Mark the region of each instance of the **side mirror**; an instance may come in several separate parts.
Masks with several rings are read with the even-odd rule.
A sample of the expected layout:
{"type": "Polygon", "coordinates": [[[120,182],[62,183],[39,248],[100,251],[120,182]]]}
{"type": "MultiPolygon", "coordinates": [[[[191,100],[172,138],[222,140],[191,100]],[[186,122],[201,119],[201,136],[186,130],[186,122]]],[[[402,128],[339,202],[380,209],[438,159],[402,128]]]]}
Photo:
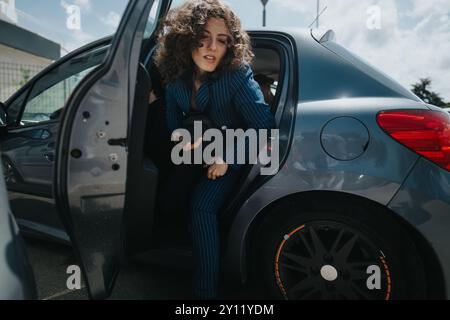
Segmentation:
{"type": "Polygon", "coordinates": [[[1,102],[0,103],[0,128],[5,128],[7,125],[7,116],[6,109],[5,105],[1,102]]]}

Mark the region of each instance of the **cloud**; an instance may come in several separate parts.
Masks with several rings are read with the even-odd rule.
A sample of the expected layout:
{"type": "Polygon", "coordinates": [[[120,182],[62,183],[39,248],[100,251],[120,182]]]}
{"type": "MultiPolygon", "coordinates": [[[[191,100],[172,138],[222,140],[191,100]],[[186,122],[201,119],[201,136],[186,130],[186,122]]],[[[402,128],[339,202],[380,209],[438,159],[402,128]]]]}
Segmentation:
{"type": "Polygon", "coordinates": [[[100,21],[105,25],[109,27],[116,28],[117,28],[120,22],[121,18],[121,16],[117,13],[113,11],[110,11],[106,17],[100,17],[100,21]]]}
{"type": "MultiPolygon", "coordinates": [[[[333,28],[336,32],[338,42],[350,49],[393,77],[408,88],[421,78],[429,77],[433,80],[432,88],[450,102],[450,87],[448,80],[450,73],[450,21],[449,0],[410,0],[408,5],[402,0],[322,0],[321,5],[329,7],[320,20],[322,28],[333,28]],[[381,30],[368,30],[367,25],[367,8],[376,4],[381,10],[381,30]]],[[[310,0],[298,1],[294,0],[273,0],[274,4],[286,7],[310,18],[316,16],[316,0],[310,0]]]]}
{"type": "Polygon", "coordinates": [[[66,10],[71,5],[79,6],[80,10],[84,10],[88,12],[92,11],[91,10],[91,5],[90,0],[74,0],[73,3],[68,3],[64,0],[61,0],[60,3],[62,7],[66,10]]]}
{"type": "Polygon", "coordinates": [[[91,5],[90,0],[75,0],[74,3],[74,4],[79,6],[81,8],[87,10],[85,11],[90,11],[91,9],[91,5]]]}
{"type": "Polygon", "coordinates": [[[81,30],[74,30],[70,33],[70,37],[66,38],[63,42],[63,46],[64,48],[67,52],[71,52],[87,44],[96,40],[97,40],[97,37],[89,33],[85,32],[81,30]]]}
{"type": "MultiPolygon", "coordinates": [[[[68,28],[66,24],[68,30],[67,34],[61,42],[63,50],[67,53],[79,48],[88,43],[95,41],[97,37],[90,33],[83,31],[81,20],[81,15],[79,22],[80,22],[79,29],[75,28],[68,28]]],[[[63,8],[67,11],[68,8],[73,5],[78,6],[81,10],[83,9],[87,11],[91,10],[90,0],[75,0],[71,3],[66,2],[65,0],[61,0],[60,3],[63,8]]]]}

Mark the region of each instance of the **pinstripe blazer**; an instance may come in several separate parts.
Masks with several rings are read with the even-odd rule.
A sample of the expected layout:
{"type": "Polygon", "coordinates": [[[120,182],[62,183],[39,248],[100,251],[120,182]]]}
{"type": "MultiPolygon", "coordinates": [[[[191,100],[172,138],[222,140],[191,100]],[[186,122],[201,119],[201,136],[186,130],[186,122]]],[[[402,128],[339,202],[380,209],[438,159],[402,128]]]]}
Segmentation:
{"type": "MultiPolygon", "coordinates": [[[[247,65],[236,71],[225,71],[216,79],[208,79],[204,81],[197,92],[196,103],[197,110],[202,111],[210,102],[209,118],[219,127],[225,126],[229,129],[245,128],[252,128],[256,129],[265,128],[269,129],[274,127],[274,118],[270,111],[269,106],[265,103],[264,98],[258,83],[254,80],[252,69],[247,65]]],[[[192,90],[191,83],[188,75],[166,86],[166,116],[167,126],[170,133],[176,129],[181,127],[183,116],[189,112],[192,90]]]]}
{"type": "MultiPolygon", "coordinates": [[[[246,129],[252,128],[257,129],[270,129],[275,127],[275,121],[268,105],[265,103],[263,95],[258,83],[254,80],[252,69],[248,64],[235,71],[223,71],[216,79],[210,78],[204,81],[197,92],[196,103],[197,110],[202,111],[210,103],[209,118],[215,123],[218,128],[237,129],[239,128],[246,129]]],[[[175,82],[166,85],[166,117],[167,127],[170,133],[179,128],[181,128],[184,115],[189,112],[192,93],[192,83],[190,80],[191,74],[187,74],[175,82]]]]}

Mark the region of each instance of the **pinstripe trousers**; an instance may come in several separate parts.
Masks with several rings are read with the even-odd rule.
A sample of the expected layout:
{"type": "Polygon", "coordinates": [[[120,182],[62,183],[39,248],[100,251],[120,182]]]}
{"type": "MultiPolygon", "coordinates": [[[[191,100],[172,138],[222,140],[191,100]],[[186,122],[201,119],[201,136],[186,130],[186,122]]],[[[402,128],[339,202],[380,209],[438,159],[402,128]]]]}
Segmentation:
{"type": "Polygon", "coordinates": [[[211,180],[207,178],[206,173],[201,176],[194,190],[190,210],[190,228],[192,235],[194,262],[194,267],[193,290],[194,295],[201,299],[211,299],[216,297],[218,293],[220,256],[220,250],[218,218],[218,213],[229,197],[240,175],[240,170],[235,171],[229,169],[225,175],[215,180],[211,180]]]}
{"type": "Polygon", "coordinates": [[[228,170],[224,176],[214,180],[207,179],[207,170],[198,165],[183,164],[173,168],[162,188],[159,201],[160,209],[173,216],[178,212],[188,214],[188,225],[193,247],[194,268],[193,287],[193,294],[199,299],[211,299],[217,296],[218,292],[220,256],[220,246],[218,216],[220,209],[224,207],[240,177],[241,170],[228,170]]]}

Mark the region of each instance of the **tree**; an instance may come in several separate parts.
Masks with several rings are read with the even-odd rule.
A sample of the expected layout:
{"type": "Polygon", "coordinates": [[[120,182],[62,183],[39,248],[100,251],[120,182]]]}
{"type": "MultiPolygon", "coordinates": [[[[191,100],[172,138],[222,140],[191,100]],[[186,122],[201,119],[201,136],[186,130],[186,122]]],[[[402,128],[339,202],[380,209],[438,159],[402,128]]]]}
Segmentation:
{"type": "Polygon", "coordinates": [[[22,86],[26,84],[31,77],[31,70],[20,67],[20,71],[21,77],[19,81],[14,81],[14,85],[15,85],[17,89],[21,88],[22,86]]]}
{"type": "Polygon", "coordinates": [[[435,93],[436,92],[431,91],[431,84],[432,82],[430,78],[423,78],[417,83],[412,85],[412,91],[420,98],[427,103],[443,108],[448,107],[450,107],[450,103],[446,103],[439,94],[435,93]]]}

